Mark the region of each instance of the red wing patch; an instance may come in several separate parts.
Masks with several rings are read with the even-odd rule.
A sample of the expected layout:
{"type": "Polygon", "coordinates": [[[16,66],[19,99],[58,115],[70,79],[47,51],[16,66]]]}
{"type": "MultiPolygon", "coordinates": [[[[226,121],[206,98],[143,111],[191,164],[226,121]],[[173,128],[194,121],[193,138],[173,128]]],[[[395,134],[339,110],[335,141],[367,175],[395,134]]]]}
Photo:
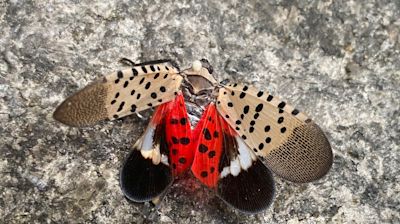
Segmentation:
{"type": "Polygon", "coordinates": [[[219,197],[228,204],[242,211],[250,213],[254,213],[262,211],[271,204],[274,194],[274,183],[272,175],[268,169],[257,157],[244,141],[245,136],[240,137],[222,117],[216,109],[215,105],[211,103],[204,112],[202,117],[193,133],[197,138],[194,146],[195,154],[192,167],[192,171],[197,178],[205,185],[214,189],[219,197]]]}
{"type": "Polygon", "coordinates": [[[222,129],[218,115],[214,104],[210,104],[205,110],[198,124],[193,132],[193,136],[196,136],[196,141],[193,148],[195,154],[193,164],[191,169],[194,175],[204,184],[209,187],[216,187],[219,178],[219,174],[218,167],[222,152],[222,129]]]}
{"type": "Polygon", "coordinates": [[[192,147],[193,143],[191,129],[190,124],[187,113],[183,96],[180,93],[173,102],[168,105],[169,109],[167,114],[164,114],[165,118],[166,132],[166,137],[168,145],[170,160],[171,165],[173,169],[173,173],[175,176],[180,174],[191,166],[193,160],[194,154],[192,147]]]}

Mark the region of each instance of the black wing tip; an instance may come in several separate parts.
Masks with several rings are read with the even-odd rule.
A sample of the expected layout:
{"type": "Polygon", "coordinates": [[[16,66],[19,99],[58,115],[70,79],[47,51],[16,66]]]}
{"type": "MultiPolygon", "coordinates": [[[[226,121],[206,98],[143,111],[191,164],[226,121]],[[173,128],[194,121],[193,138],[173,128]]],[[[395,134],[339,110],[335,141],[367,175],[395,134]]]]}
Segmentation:
{"type": "Polygon", "coordinates": [[[256,160],[250,168],[246,171],[242,171],[236,176],[229,175],[221,179],[218,188],[218,196],[227,204],[244,213],[251,214],[259,213],[264,211],[272,204],[275,193],[275,183],[271,172],[260,160],[256,160]]]}
{"type": "Polygon", "coordinates": [[[147,159],[143,158],[139,150],[134,149],[128,156],[122,166],[120,173],[120,186],[123,193],[128,200],[135,202],[147,202],[152,200],[164,194],[164,193],[172,184],[173,180],[172,173],[170,169],[167,165],[161,163],[157,165],[153,164],[151,159],[147,159]]]}

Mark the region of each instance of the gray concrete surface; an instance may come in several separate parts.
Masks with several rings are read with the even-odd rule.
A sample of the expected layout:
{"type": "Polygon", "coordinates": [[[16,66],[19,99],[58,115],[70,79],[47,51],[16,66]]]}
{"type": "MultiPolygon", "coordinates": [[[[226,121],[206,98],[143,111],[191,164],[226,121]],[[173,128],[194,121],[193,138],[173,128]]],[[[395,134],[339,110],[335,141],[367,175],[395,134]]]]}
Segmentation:
{"type": "Polygon", "coordinates": [[[288,0],[216,1],[84,1],[0,0],[0,223],[178,223],[400,223],[399,132],[400,102],[400,4],[399,0],[333,1],[292,1],[288,0]],[[115,122],[104,122],[93,127],[80,129],[66,127],[52,120],[52,112],[64,98],[98,77],[121,68],[118,58],[127,57],[139,61],[173,57],[182,67],[189,66],[193,59],[209,58],[221,80],[227,78],[256,85],[278,95],[305,111],[325,130],[334,150],[334,164],[329,174],[321,180],[308,184],[293,184],[277,178],[277,196],[272,206],[262,214],[247,216],[231,209],[190,177],[177,181],[157,211],[147,204],[132,204],[125,200],[119,188],[118,179],[119,168],[132,143],[138,138],[147,122],[134,116],[115,122]]]}

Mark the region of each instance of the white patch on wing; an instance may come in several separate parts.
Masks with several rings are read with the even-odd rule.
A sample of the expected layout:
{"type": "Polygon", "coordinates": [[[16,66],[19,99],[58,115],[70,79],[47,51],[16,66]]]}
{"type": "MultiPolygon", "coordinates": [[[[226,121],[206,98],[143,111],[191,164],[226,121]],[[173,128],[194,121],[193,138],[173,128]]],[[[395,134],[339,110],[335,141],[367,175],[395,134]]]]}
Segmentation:
{"type": "Polygon", "coordinates": [[[245,143],[241,137],[237,136],[235,137],[237,144],[238,156],[232,160],[230,161],[230,165],[226,167],[224,167],[220,174],[221,178],[225,177],[230,174],[234,176],[237,176],[242,170],[246,170],[250,168],[255,160],[257,159],[256,155],[253,153],[245,143]]]}
{"type": "Polygon", "coordinates": [[[220,177],[223,178],[230,174],[230,167],[224,167],[220,174],[220,177]]]}
{"type": "Polygon", "coordinates": [[[143,142],[140,148],[141,151],[145,151],[152,150],[153,146],[154,133],[155,129],[154,127],[150,127],[146,129],[146,131],[144,135],[143,142]]]}
{"type": "Polygon", "coordinates": [[[162,159],[162,156],[160,152],[160,148],[159,144],[154,145],[154,141],[155,127],[149,126],[142,137],[135,143],[134,148],[140,151],[143,158],[147,159],[151,159],[153,164],[157,165],[161,162],[168,165],[168,157],[166,160],[166,164],[163,157],[162,159]]]}
{"type": "Polygon", "coordinates": [[[250,149],[248,147],[240,137],[236,136],[236,140],[238,144],[238,149],[239,153],[238,158],[239,156],[240,165],[242,169],[246,170],[250,167],[251,167],[253,160],[250,149]]]}
{"type": "Polygon", "coordinates": [[[237,157],[235,160],[231,161],[230,166],[230,172],[233,176],[237,176],[240,172],[241,169],[239,160],[237,157]]]}

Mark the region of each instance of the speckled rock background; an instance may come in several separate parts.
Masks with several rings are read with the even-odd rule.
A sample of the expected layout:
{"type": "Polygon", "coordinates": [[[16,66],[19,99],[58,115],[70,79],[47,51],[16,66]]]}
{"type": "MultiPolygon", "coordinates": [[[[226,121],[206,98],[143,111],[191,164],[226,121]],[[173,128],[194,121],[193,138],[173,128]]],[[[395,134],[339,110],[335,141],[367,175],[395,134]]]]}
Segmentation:
{"type": "Polygon", "coordinates": [[[148,223],[153,221],[166,223],[400,223],[400,136],[400,4],[399,0],[333,1],[293,1],[289,0],[216,1],[80,1],[0,0],[0,223],[148,223]],[[63,99],[96,78],[123,67],[117,62],[120,57],[128,57],[137,62],[172,57],[183,67],[189,66],[193,59],[209,58],[221,80],[226,78],[252,84],[278,95],[305,111],[325,130],[334,150],[334,163],[330,173],[324,179],[308,184],[293,184],[277,178],[277,196],[272,206],[262,214],[247,216],[231,209],[190,177],[177,181],[157,211],[147,204],[133,204],[125,200],[119,188],[118,180],[119,168],[131,145],[140,135],[147,122],[149,113],[144,113],[144,121],[133,115],[116,122],[104,122],[93,127],[81,129],[66,127],[52,120],[52,112],[63,99]]]}

